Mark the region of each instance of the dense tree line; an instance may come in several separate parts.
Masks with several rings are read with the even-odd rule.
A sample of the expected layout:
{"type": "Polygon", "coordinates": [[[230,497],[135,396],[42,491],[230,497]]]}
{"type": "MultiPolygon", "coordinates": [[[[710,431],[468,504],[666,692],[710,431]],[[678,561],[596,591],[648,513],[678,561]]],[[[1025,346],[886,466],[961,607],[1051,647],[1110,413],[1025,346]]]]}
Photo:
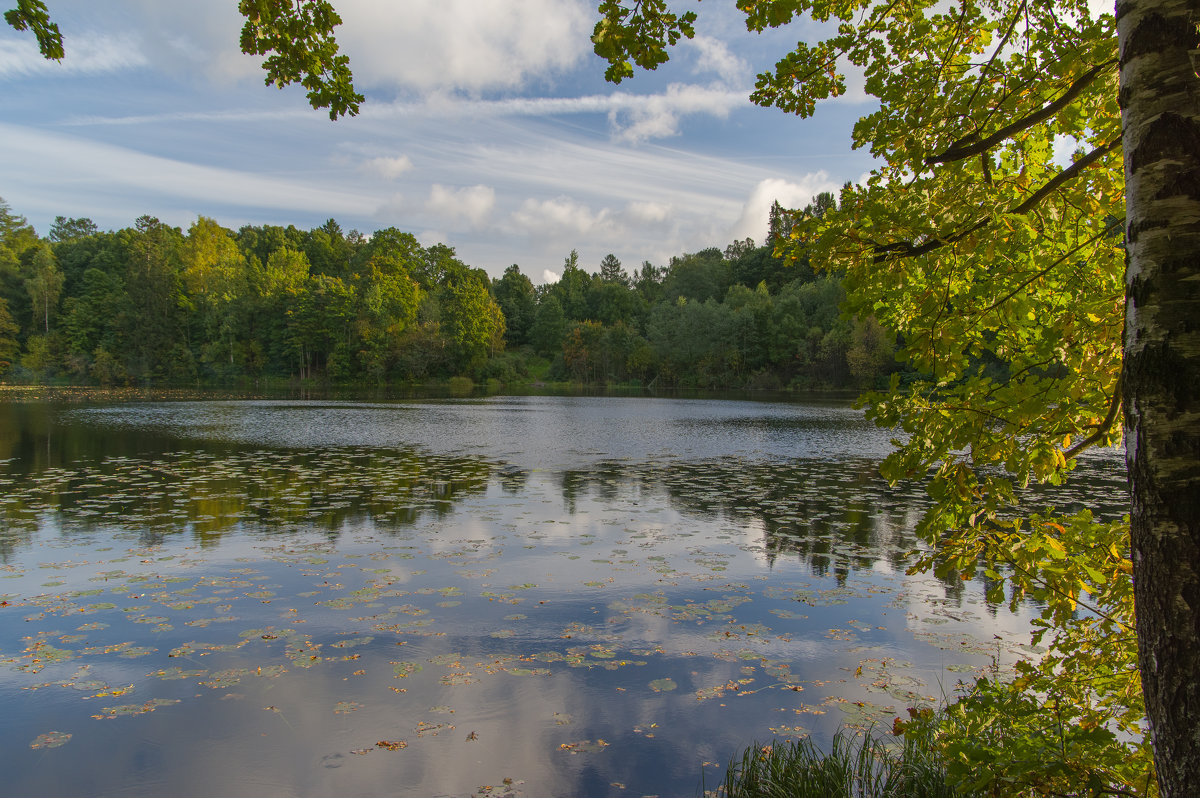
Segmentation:
{"type": "MultiPolygon", "coordinates": [[[[145,216],[124,231],[102,232],[90,220],[58,218],[44,238],[0,201],[0,371],[10,379],[121,384],[155,382],[190,383],[269,377],[380,384],[464,376],[512,382],[536,377],[586,383],[630,382],[685,387],[820,387],[862,385],[893,369],[892,340],[872,319],[850,319],[838,314],[843,291],[837,277],[816,275],[806,262],[776,259],[772,241],[758,247],[750,239],[673,258],[665,269],[645,262],[631,274],[610,254],[590,273],[571,252],[558,282],[536,288],[516,264],[495,281],[465,264],[444,244],[422,247],[413,235],[390,228],[372,233],[344,232],[334,220],[312,230],[250,225],[233,232],[202,216],[185,231],[145,216]]],[[[781,213],[772,213],[772,237],[787,234],[781,213]]]]}

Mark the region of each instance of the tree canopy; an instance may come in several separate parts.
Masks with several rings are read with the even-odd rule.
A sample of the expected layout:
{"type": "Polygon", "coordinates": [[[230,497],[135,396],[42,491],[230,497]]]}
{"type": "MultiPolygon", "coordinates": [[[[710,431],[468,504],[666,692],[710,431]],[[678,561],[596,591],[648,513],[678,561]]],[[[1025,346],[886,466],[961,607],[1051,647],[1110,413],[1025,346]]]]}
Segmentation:
{"type": "MultiPolygon", "coordinates": [[[[858,120],[852,138],[879,160],[868,181],[844,188],[838,212],[799,214],[776,252],[843,273],[850,309],[870,312],[902,341],[901,353],[924,377],[865,398],[871,417],[908,435],[883,465],[889,479],[930,476],[931,507],[919,529],[933,546],[921,566],[966,576],[981,569],[992,581],[994,598],[1034,596],[1045,608],[1035,636],[1050,648],[1007,683],[980,682],[953,709],[945,736],[951,763],[972,786],[1014,792],[1151,794],[1156,790],[1137,668],[1128,527],[1096,522],[1087,511],[1032,513],[1021,505],[1021,487],[1031,480],[1063,482],[1084,449],[1121,440],[1125,257],[1125,191],[1121,108],[1149,98],[1151,92],[1118,94],[1118,32],[1113,14],[1092,15],[1082,0],[964,0],[959,3],[784,0],[749,0],[739,5],[752,32],[806,18],[824,24],[829,37],[799,44],[757,79],[752,101],[806,117],[821,100],[843,94],[855,69],[879,107],[858,120]],[[1056,746],[1045,743],[1052,726],[1056,746]]],[[[695,34],[696,13],[675,14],[663,0],[631,3],[603,2],[592,40],[616,81],[666,61],[668,44],[695,34]]],[[[1144,40],[1183,56],[1198,46],[1194,20],[1187,29],[1182,2],[1125,3],[1143,10],[1144,40]]],[[[1181,711],[1175,719],[1152,714],[1150,728],[1160,730],[1159,763],[1184,756],[1200,719],[1181,711]]],[[[1194,764],[1189,776],[1163,787],[1181,795],[1198,783],[1194,764]]],[[[1154,187],[1170,198],[1188,195],[1171,181],[1154,187]]],[[[1159,664],[1143,658],[1143,677],[1155,684],[1159,664]]],[[[1156,624],[1173,623],[1163,616],[1143,622],[1143,641],[1156,624]]],[[[1145,565],[1140,586],[1160,579],[1145,565]]],[[[1127,61],[1146,51],[1141,43],[1123,54],[1127,61]]],[[[1184,657],[1196,682],[1194,647],[1184,657]]],[[[1183,75],[1177,55],[1170,74],[1183,75]]],[[[1158,225],[1179,223],[1160,213],[1158,225]]]]}

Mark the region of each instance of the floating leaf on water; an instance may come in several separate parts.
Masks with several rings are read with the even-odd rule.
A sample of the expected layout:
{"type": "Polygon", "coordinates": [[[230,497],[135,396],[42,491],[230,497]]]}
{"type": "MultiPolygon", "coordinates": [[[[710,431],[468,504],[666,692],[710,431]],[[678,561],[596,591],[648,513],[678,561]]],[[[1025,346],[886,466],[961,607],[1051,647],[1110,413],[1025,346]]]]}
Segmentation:
{"type": "Polygon", "coordinates": [[[211,688],[216,689],[228,687],[239,683],[245,677],[252,674],[251,670],[247,668],[233,668],[212,672],[209,678],[198,683],[211,688]]]}
{"type": "Polygon", "coordinates": [[[364,705],[360,703],[352,701],[340,701],[335,704],[333,711],[336,714],[348,714],[363,708],[364,705]]]}
{"type": "Polygon", "coordinates": [[[808,615],[795,612],[790,610],[780,609],[770,609],[770,613],[785,619],[798,619],[802,620],[808,618],[808,615]]]}
{"type": "Polygon", "coordinates": [[[120,657],[127,658],[134,658],[151,655],[159,650],[157,648],[141,647],[129,647],[122,650],[119,654],[120,657]]]}
{"type": "Polygon", "coordinates": [[[142,704],[131,704],[102,708],[102,714],[93,715],[92,717],[98,719],[110,719],[120,716],[127,716],[151,713],[161,707],[180,703],[179,699],[153,699],[142,704]]]}
{"type": "Polygon", "coordinates": [[[47,749],[60,747],[68,742],[71,738],[73,734],[56,731],[52,731],[39,735],[30,745],[30,749],[47,749]]]}
{"type": "Polygon", "coordinates": [[[810,736],[809,730],[802,726],[794,726],[781,725],[768,727],[774,735],[781,737],[793,737],[802,738],[810,736]]]}
{"type": "Polygon", "coordinates": [[[513,630],[507,629],[502,629],[491,632],[489,636],[498,639],[505,639],[514,637],[517,633],[513,630]]]}
{"type": "Polygon", "coordinates": [[[423,667],[420,663],[409,661],[392,661],[393,673],[395,678],[404,678],[421,671],[423,667]]]}
{"type": "Polygon", "coordinates": [[[480,681],[469,672],[452,672],[441,677],[441,683],[450,686],[462,686],[474,684],[480,681]]]}
{"type": "Polygon", "coordinates": [[[552,672],[549,669],[541,668],[506,667],[501,670],[515,676],[541,676],[548,675],[552,672]]]}
{"type": "Polygon", "coordinates": [[[445,730],[453,730],[455,727],[451,724],[440,723],[434,724],[424,721],[419,721],[415,731],[418,737],[431,736],[436,736],[445,730]]]}
{"type": "Polygon", "coordinates": [[[584,740],[573,743],[563,743],[559,745],[559,750],[568,752],[573,755],[581,753],[594,753],[601,752],[611,744],[601,738],[594,741],[590,740],[584,740]]]}
{"type": "Polygon", "coordinates": [[[147,675],[157,677],[166,680],[177,680],[197,678],[206,674],[207,670],[202,669],[196,670],[185,670],[177,666],[170,668],[156,671],[147,675]]]}
{"type": "Polygon", "coordinates": [[[662,678],[654,680],[649,683],[650,688],[655,692],[665,692],[674,690],[677,688],[677,684],[670,678],[662,678]]]}
{"type": "Polygon", "coordinates": [[[405,740],[393,741],[382,740],[374,744],[379,748],[391,751],[403,749],[408,747],[408,743],[405,740]]]}
{"type": "Polygon", "coordinates": [[[274,627],[268,627],[264,629],[248,629],[238,633],[238,637],[248,639],[254,638],[269,639],[274,639],[271,635],[271,631],[274,627]]]}
{"type": "Polygon", "coordinates": [[[333,648],[348,648],[370,644],[375,638],[372,636],[362,636],[334,642],[329,646],[333,648]]]}
{"type": "Polygon", "coordinates": [[[123,688],[111,688],[102,690],[87,698],[115,697],[129,694],[135,691],[134,685],[131,684],[123,688]]]}

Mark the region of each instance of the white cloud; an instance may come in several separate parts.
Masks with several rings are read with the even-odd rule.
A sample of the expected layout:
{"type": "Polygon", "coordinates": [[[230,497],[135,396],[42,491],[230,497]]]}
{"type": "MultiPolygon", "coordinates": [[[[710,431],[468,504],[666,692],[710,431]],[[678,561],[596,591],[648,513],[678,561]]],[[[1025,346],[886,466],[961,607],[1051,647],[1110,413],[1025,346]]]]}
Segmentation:
{"type": "Polygon", "coordinates": [[[628,203],[626,209],[626,215],[636,221],[648,223],[660,223],[666,221],[671,211],[671,205],[664,203],[637,201],[628,203]]]}
{"type": "Polygon", "coordinates": [[[63,42],[66,55],[62,61],[47,60],[40,54],[33,37],[0,39],[0,79],[41,75],[69,75],[100,74],[144,67],[147,61],[135,39],[129,36],[118,37],[105,35],[83,36],[64,36],[63,42]]]}
{"type": "Polygon", "coordinates": [[[707,85],[673,83],[663,93],[637,94],[616,90],[608,94],[571,97],[522,97],[493,100],[468,99],[442,94],[434,94],[416,103],[401,102],[388,105],[377,103],[364,108],[363,117],[369,119],[419,116],[434,119],[451,118],[469,120],[476,124],[482,119],[512,117],[547,117],[607,113],[613,137],[620,141],[635,142],[678,135],[682,117],[701,114],[725,119],[733,110],[750,106],[746,91],[717,84],[707,85]]]}
{"type": "Polygon", "coordinates": [[[739,85],[749,73],[749,65],[742,59],[733,54],[723,41],[708,36],[698,35],[688,42],[699,54],[695,68],[695,72],[714,72],[723,80],[732,85],[739,85]]]}
{"type": "MultiPolygon", "coordinates": [[[[363,106],[360,122],[398,119],[459,120],[475,126],[488,119],[565,116],[579,114],[607,114],[613,136],[618,141],[639,143],[651,139],[679,135],[679,122],[685,116],[703,114],[723,119],[736,109],[750,107],[746,92],[717,85],[673,84],[664,92],[653,94],[634,94],[618,91],[604,95],[546,98],[518,97],[493,100],[468,99],[442,94],[433,94],[417,102],[383,103],[374,100],[363,106]]],[[[176,111],[160,114],[106,117],[92,115],[70,118],[67,124],[106,125],[130,125],[170,121],[225,122],[319,118],[305,106],[292,105],[282,110],[247,109],[235,111],[176,111]]]]}
{"type": "Polygon", "coordinates": [[[490,214],[495,204],[495,190],[489,186],[479,185],[455,189],[439,184],[434,184],[431,188],[430,198],[426,204],[427,210],[446,219],[465,219],[476,226],[482,224],[490,214]]]}
{"type": "Polygon", "coordinates": [[[398,156],[392,157],[382,156],[369,159],[360,164],[359,170],[368,174],[380,176],[393,181],[412,169],[413,165],[411,159],[406,156],[398,156]]]}
{"type": "Polygon", "coordinates": [[[560,274],[549,269],[544,269],[542,273],[542,283],[549,284],[557,283],[561,279],[560,274]]]}
{"type": "MultiPolygon", "coordinates": [[[[531,80],[558,74],[580,63],[589,52],[592,9],[585,0],[440,0],[339,0],[334,4],[344,23],[334,31],[342,51],[349,55],[358,87],[429,91],[441,89],[474,91],[519,87],[531,80]]],[[[86,24],[101,32],[134,30],[145,61],[158,70],[184,75],[201,75],[219,84],[261,81],[260,59],[240,53],[239,34],[244,21],[232,0],[194,0],[184,3],[155,0],[107,0],[100,11],[92,0],[56,0],[52,12],[65,31],[86,24]]],[[[34,63],[26,50],[12,54],[2,49],[0,59],[25,65],[34,63]]],[[[68,61],[82,58],[81,43],[67,41],[68,61]]]]}
{"type": "Polygon", "coordinates": [[[740,217],[731,230],[732,240],[739,240],[749,237],[760,243],[765,240],[768,229],[768,218],[771,205],[777,200],[785,209],[803,208],[821,191],[838,191],[838,186],[824,171],[805,176],[802,183],[794,183],[783,179],[771,178],[760,181],[755,187],[744,206],[740,217]]]}
{"type": "Polygon", "coordinates": [[[532,199],[525,200],[512,216],[513,223],[518,228],[528,232],[541,234],[566,232],[583,235],[589,235],[612,227],[612,215],[607,208],[594,212],[586,206],[566,196],[561,196],[554,199],[541,201],[532,199]]]}
{"type": "Polygon", "coordinates": [[[425,0],[339,0],[336,5],[344,23],[336,33],[344,51],[350,56],[355,76],[365,86],[413,88],[424,91],[443,88],[474,90],[520,86],[530,78],[548,75],[575,66],[590,49],[591,8],[580,0],[425,0]]]}
{"type": "Polygon", "coordinates": [[[613,95],[614,104],[609,113],[610,124],[617,139],[636,143],[644,140],[679,135],[679,122],[684,115],[705,114],[724,119],[734,108],[750,104],[745,93],[719,85],[701,86],[690,84],[671,84],[665,93],[653,95],[613,95]]]}
{"type": "Polygon", "coordinates": [[[291,180],[239,170],[201,165],[139,152],[132,149],[89,141],[80,138],[0,123],[0,139],[6,143],[0,150],[0,171],[8,179],[28,184],[34,176],[42,184],[61,187],[58,196],[92,206],[82,216],[106,209],[113,196],[136,195],[143,203],[152,199],[155,216],[164,213],[156,209],[186,203],[192,213],[204,212],[207,206],[231,204],[244,208],[264,208],[303,211],[321,207],[327,215],[350,216],[370,215],[378,205],[372,198],[303,180],[291,180]]]}

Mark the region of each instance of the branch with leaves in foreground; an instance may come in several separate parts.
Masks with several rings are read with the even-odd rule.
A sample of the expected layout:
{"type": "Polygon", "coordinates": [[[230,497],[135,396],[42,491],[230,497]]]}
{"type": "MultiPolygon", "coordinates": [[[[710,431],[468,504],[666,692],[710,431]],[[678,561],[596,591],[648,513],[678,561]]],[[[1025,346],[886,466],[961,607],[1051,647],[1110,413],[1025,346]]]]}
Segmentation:
{"type": "MultiPolygon", "coordinates": [[[[328,0],[239,0],[239,10],[246,20],[241,35],[241,48],[246,54],[266,56],[262,65],[267,74],[265,83],[282,88],[297,82],[305,88],[310,105],[315,109],[328,109],[331,121],[345,115],[355,116],[365,98],[355,90],[348,58],[340,53],[333,31],[342,20],[328,0]]],[[[51,20],[45,3],[40,0],[17,0],[17,7],[4,13],[5,21],[16,30],[33,32],[43,57],[51,60],[67,58],[59,26],[51,20]]]]}

